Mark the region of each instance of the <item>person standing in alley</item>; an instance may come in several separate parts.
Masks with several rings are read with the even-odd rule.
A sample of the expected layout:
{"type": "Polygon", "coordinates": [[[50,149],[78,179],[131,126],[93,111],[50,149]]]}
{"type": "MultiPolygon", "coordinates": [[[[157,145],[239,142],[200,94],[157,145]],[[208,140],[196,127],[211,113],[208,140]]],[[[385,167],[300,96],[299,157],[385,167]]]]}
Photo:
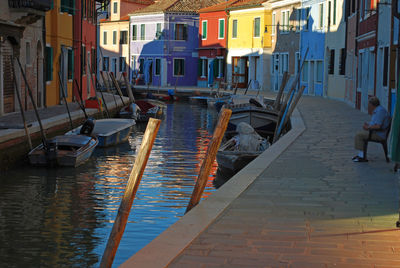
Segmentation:
{"type": "Polygon", "coordinates": [[[371,138],[378,141],[386,139],[386,129],[389,125],[389,115],[386,109],[380,105],[380,100],[374,96],[369,98],[368,103],[368,113],[372,116],[370,122],[365,122],[361,131],[356,134],[355,139],[355,149],[358,150],[358,154],[351,159],[355,162],[365,162],[369,161],[365,158],[363,150],[365,142],[368,140],[369,134],[369,130],[378,130],[373,132],[371,138]]]}

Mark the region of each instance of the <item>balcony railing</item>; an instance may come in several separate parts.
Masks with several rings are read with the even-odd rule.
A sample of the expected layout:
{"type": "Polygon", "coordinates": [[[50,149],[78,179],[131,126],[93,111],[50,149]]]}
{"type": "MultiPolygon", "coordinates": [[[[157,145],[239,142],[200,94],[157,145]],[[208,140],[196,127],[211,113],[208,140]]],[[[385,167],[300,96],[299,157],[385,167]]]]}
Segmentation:
{"type": "Polygon", "coordinates": [[[43,11],[47,11],[51,9],[53,5],[53,0],[8,0],[9,6],[11,8],[23,8],[21,9],[29,8],[38,10],[43,11]]]}

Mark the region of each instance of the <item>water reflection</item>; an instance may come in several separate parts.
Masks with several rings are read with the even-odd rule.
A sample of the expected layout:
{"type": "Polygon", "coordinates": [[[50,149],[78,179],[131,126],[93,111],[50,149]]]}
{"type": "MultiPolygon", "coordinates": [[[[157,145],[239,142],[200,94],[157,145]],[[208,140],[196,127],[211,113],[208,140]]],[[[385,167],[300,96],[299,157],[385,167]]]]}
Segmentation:
{"type": "MultiPolygon", "coordinates": [[[[120,203],[137,151],[135,147],[139,148],[145,127],[139,125],[129,141],[116,147],[96,150],[89,162],[76,169],[52,169],[24,167],[9,172],[1,177],[0,184],[0,266],[5,267],[97,267],[101,257],[120,203]]],[[[165,118],[162,123],[134,202],[127,226],[114,262],[114,267],[118,266],[177,220],[183,215],[190,196],[209,142],[217,116],[214,112],[198,106],[184,103],[167,104],[165,118]]],[[[205,197],[214,191],[211,175],[205,191],[205,197]]],[[[212,175],[216,170],[216,164],[213,165],[212,175]]]]}

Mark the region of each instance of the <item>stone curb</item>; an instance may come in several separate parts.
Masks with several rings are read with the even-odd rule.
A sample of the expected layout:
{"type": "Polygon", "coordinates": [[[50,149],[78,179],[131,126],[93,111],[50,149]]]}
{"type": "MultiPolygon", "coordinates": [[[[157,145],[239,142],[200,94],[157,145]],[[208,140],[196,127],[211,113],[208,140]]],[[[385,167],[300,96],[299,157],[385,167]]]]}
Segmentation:
{"type": "Polygon", "coordinates": [[[264,152],[228,181],[209,197],[203,200],[189,212],[125,262],[120,267],[152,267],[156,268],[168,266],[175,258],[229,206],[241,193],[245,191],[252,182],[276,159],[304,132],[306,128],[304,124],[299,111],[295,109],[291,118],[292,129],[264,152]]]}

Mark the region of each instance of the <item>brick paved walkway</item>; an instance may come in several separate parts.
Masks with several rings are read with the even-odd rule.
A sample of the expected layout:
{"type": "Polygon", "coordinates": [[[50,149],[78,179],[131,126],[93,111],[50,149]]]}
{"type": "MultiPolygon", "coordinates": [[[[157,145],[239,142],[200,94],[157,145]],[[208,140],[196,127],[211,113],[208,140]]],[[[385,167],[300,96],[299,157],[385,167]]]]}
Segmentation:
{"type": "Polygon", "coordinates": [[[398,175],[392,172],[393,163],[386,164],[382,148],[374,144],[369,147],[369,163],[353,163],[350,158],[354,155],[353,144],[354,134],[369,117],[341,102],[304,96],[298,106],[307,129],[295,142],[258,177],[250,187],[244,192],[202,233],[168,267],[343,267],[400,267],[400,229],[396,229],[395,223],[398,218],[399,194],[399,186],[398,175]]]}

